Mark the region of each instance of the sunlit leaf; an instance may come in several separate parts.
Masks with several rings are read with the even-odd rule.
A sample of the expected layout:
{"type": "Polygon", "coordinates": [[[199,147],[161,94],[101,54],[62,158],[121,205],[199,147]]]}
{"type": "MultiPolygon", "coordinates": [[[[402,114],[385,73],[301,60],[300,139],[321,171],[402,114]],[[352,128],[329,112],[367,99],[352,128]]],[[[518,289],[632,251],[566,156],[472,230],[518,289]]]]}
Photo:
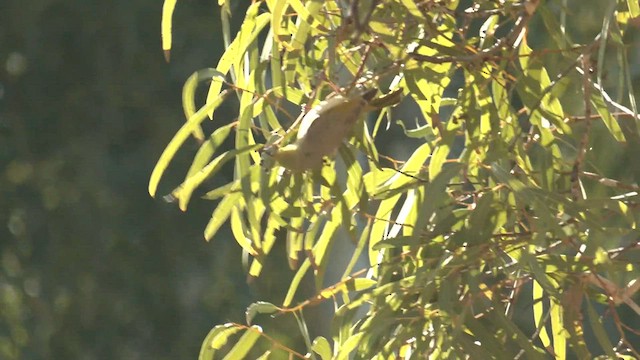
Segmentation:
{"type": "MultiPolygon", "coordinates": [[[[241,31],[232,42],[221,57],[215,69],[223,74],[227,74],[234,63],[242,61],[243,55],[239,59],[237,54],[244,54],[250,44],[255,41],[258,35],[270,21],[270,14],[266,13],[260,15],[249,24],[240,29],[241,31]],[[249,37],[245,37],[246,31],[250,33],[249,37]]],[[[207,103],[210,103],[220,96],[222,83],[214,81],[210,85],[207,97],[207,103]]],[[[254,3],[247,12],[248,17],[256,13],[250,13],[256,11],[260,3],[254,3]]],[[[207,113],[212,118],[212,110],[207,113]]]]}
{"type": "Polygon", "coordinates": [[[553,347],[556,358],[566,358],[567,356],[566,350],[567,338],[568,333],[565,329],[563,314],[564,310],[562,306],[559,302],[552,298],[550,301],[550,310],[551,326],[553,337],[553,347]]]}
{"type": "Polygon", "coordinates": [[[197,128],[201,122],[205,120],[207,113],[214,110],[222,104],[226,96],[226,93],[221,95],[213,101],[208,103],[195,113],[190,118],[177,132],[164,150],[154,168],[150,177],[148,190],[151,196],[155,196],[158,184],[164,172],[178,150],[193,131],[193,130],[197,128]]]}
{"type": "Polygon", "coordinates": [[[179,187],[172,191],[172,195],[179,200],[179,205],[181,210],[185,211],[194,190],[204,181],[212,176],[221,169],[224,164],[238,156],[261,147],[260,143],[250,146],[225,152],[217,157],[198,172],[194,174],[182,183],[179,187]]]}
{"type": "Polygon", "coordinates": [[[634,18],[640,16],[640,4],[638,1],[632,0],[627,0],[627,2],[628,8],[632,18],[634,18]]]}
{"type": "Polygon", "coordinates": [[[216,351],[219,350],[226,344],[230,337],[236,334],[243,329],[234,324],[226,324],[214,327],[209,333],[203,342],[199,357],[199,360],[211,360],[215,354],[216,351]]]}
{"type": "Polygon", "coordinates": [[[596,91],[592,91],[591,98],[591,104],[599,114],[607,128],[608,128],[612,136],[618,141],[622,142],[626,141],[625,137],[617,121],[611,114],[601,94],[596,91]]]}
{"type": "Polygon", "coordinates": [[[304,276],[311,266],[311,262],[307,259],[306,259],[299,268],[293,278],[291,282],[283,303],[283,307],[287,307],[290,306],[304,276]]]}
{"type": "Polygon", "coordinates": [[[379,262],[379,251],[374,249],[377,243],[385,239],[386,239],[386,229],[388,228],[391,217],[392,211],[396,204],[400,198],[400,195],[398,194],[381,202],[376,213],[374,222],[371,231],[369,241],[369,262],[372,266],[379,262]]]}
{"type": "MultiPolygon", "coordinates": [[[[185,117],[188,121],[196,111],[195,96],[195,92],[200,82],[209,81],[215,78],[218,81],[223,81],[225,75],[214,69],[203,69],[195,72],[188,78],[183,87],[182,96],[183,109],[185,114],[185,117]]],[[[194,137],[201,142],[204,141],[205,136],[201,127],[197,126],[193,133],[194,137]]]]}
{"type": "Polygon", "coordinates": [[[237,360],[244,359],[260,337],[262,333],[262,329],[257,326],[250,326],[240,338],[234,345],[232,349],[227,353],[223,360],[237,360]]]}
{"type": "Polygon", "coordinates": [[[170,53],[172,46],[172,20],[173,14],[177,0],[164,0],[162,12],[161,30],[162,40],[162,48],[164,51],[165,60],[168,62],[170,59],[170,53]]]}
{"type": "Polygon", "coordinates": [[[261,314],[272,314],[281,310],[281,309],[271,303],[259,301],[250,305],[245,312],[247,324],[251,325],[252,321],[256,315],[261,314]]]}
{"type": "Polygon", "coordinates": [[[207,241],[211,240],[218,231],[222,225],[226,222],[230,215],[232,210],[237,204],[238,200],[242,198],[242,194],[238,192],[236,193],[231,193],[224,197],[213,212],[212,216],[206,227],[204,231],[204,236],[207,241]]]}
{"type": "Polygon", "coordinates": [[[564,111],[559,100],[551,87],[553,86],[547,71],[544,67],[541,61],[530,57],[533,52],[524,38],[519,51],[520,56],[519,59],[523,72],[523,76],[518,83],[518,91],[523,101],[527,106],[531,113],[531,122],[547,137],[553,137],[549,132],[550,124],[553,124],[557,129],[563,133],[571,133],[571,129],[564,122],[564,111]]]}
{"type": "Polygon", "coordinates": [[[534,280],[533,283],[532,299],[533,303],[533,313],[534,323],[538,331],[538,337],[542,343],[545,348],[550,348],[551,344],[551,340],[548,334],[546,327],[546,322],[543,322],[544,318],[544,308],[545,300],[544,293],[543,289],[538,282],[534,280]]]}
{"type": "Polygon", "coordinates": [[[321,360],[330,360],[332,353],[331,347],[329,343],[326,338],[320,336],[315,338],[312,345],[311,349],[320,356],[321,360]]]}
{"type": "Polygon", "coordinates": [[[228,136],[234,124],[229,124],[219,128],[212,134],[210,138],[203,143],[195,156],[191,166],[187,172],[185,179],[187,179],[204,168],[218,148],[228,136]]]}

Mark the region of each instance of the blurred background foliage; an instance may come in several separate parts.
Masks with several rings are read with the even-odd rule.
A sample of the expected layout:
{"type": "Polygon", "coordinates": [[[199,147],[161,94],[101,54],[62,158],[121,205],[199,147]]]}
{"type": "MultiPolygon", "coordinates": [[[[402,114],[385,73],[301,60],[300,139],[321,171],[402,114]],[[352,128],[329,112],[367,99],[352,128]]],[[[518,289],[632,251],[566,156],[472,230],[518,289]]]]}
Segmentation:
{"type": "Polygon", "coordinates": [[[223,51],[217,2],[208,0],[181,1],[176,13],[175,47],[171,64],[164,61],[160,44],[161,2],[148,0],[133,1],[41,0],[29,1],[0,0],[0,305],[0,359],[196,359],[201,340],[214,323],[241,319],[253,295],[241,271],[240,251],[231,240],[205,244],[201,230],[210,215],[208,203],[183,215],[176,207],[151,199],[146,189],[151,168],[168,140],[183,121],[180,94],[183,82],[193,70],[211,65],[223,51]]]}
{"type": "MultiPolygon", "coordinates": [[[[242,322],[246,306],[257,299],[279,302],[291,275],[277,248],[273,253],[269,270],[255,284],[247,285],[240,261],[241,250],[224,232],[211,244],[204,243],[201,232],[212,211],[210,202],[192,201],[189,213],[183,214],[176,207],[149,198],[146,188],[151,170],[164,146],[183,122],[180,94],[183,81],[196,69],[213,66],[224,50],[216,0],[181,0],[174,15],[174,40],[171,64],[164,62],[160,44],[161,2],[148,0],[128,1],[65,0],[1,0],[0,9],[0,359],[195,359],[203,338],[212,325],[232,321],[242,322]]],[[[568,21],[589,39],[601,29],[603,1],[587,0],[568,21]]],[[[600,154],[611,169],[605,172],[615,179],[617,171],[630,171],[640,178],[637,160],[616,156],[617,146],[611,146],[611,154],[600,154]]],[[[195,142],[190,150],[181,152],[166,182],[177,184],[197,147],[195,142]]],[[[632,68],[638,63],[638,45],[628,49],[632,68]]],[[[638,148],[637,139],[631,139],[628,146],[638,148]]],[[[532,41],[546,42],[532,34],[532,41]]]]}

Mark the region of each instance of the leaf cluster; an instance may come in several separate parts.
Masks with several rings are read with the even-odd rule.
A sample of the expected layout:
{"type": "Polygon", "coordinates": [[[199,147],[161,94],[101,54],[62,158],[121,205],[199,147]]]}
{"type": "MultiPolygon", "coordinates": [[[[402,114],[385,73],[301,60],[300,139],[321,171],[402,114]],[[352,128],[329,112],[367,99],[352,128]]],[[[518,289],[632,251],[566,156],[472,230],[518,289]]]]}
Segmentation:
{"type": "MultiPolygon", "coordinates": [[[[204,235],[208,241],[229,221],[235,239],[249,256],[248,275],[257,278],[279,234],[284,233],[290,265],[297,271],[281,306],[257,302],[247,310],[248,324],[257,313],[294,314],[312,358],[546,358],[549,354],[563,359],[570,352],[583,359],[603,354],[611,357],[638,355],[617,312],[620,303],[631,304],[637,268],[627,255],[637,245],[638,187],[606,176],[598,170],[598,150],[591,147],[591,135],[608,136],[610,146],[623,146],[629,136],[636,138],[638,117],[623,35],[629,19],[640,15],[636,2],[612,3],[598,35],[588,44],[575,44],[566,32],[566,8],[558,19],[551,3],[537,0],[465,3],[457,1],[372,0],[366,1],[268,0],[252,2],[234,39],[229,32],[230,2],[221,0],[224,33],[228,40],[227,49],[215,68],[198,71],[185,84],[183,100],[187,120],[166,148],[154,170],[149,187],[152,196],[171,158],[190,135],[203,142],[183,183],[170,194],[185,210],[195,189],[233,160],[234,181],[208,192],[203,198],[218,201],[204,235]],[[333,160],[319,172],[291,173],[259,152],[274,134],[286,139],[295,121],[286,104],[309,108],[333,92],[347,91],[358,84],[379,89],[403,89],[406,101],[419,109],[412,129],[403,122],[404,135],[421,141],[408,158],[398,161],[377,151],[391,122],[389,109],[384,109],[373,124],[363,122],[333,160]],[[322,337],[311,340],[302,313],[305,308],[323,301],[335,301],[332,343],[322,337]],[[323,288],[330,250],[342,231],[354,244],[353,256],[340,281],[323,288]],[[228,96],[238,97],[238,117],[205,137],[200,126],[208,118],[218,120],[215,111],[228,96]],[[629,93],[627,100],[609,95],[602,79],[606,52],[616,52],[620,76],[617,93],[629,93]],[[296,292],[304,275],[313,272],[318,296],[294,305],[296,292]],[[614,335],[605,333],[602,316],[594,309],[597,303],[607,304],[618,330],[614,335]],[[206,102],[196,111],[193,94],[199,82],[211,81],[206,102]],[[536,50],[530,43],[532,22],[542,23],[537,29],[550,45],[536,50]],[[517,305],[532,311],[528,329],[514,320],[517,305]],[[233,136],[234,148],[216,155],[223,141],[233,136]],[[588,345],[584,335],[587,328],[596,335],[597,346],[588,345]],[[362,253],[369,259],[366,270],[354,270],[362,253]]],[[[240,358],[260,340],[272,345],[263,358],[283,351],[294,357],[300,355],[267,336],[260,327],[229,324],[214,328],[203,344],[202,359],[212,358],[234,335],[238,335],[226,358],[240,358]]]]}

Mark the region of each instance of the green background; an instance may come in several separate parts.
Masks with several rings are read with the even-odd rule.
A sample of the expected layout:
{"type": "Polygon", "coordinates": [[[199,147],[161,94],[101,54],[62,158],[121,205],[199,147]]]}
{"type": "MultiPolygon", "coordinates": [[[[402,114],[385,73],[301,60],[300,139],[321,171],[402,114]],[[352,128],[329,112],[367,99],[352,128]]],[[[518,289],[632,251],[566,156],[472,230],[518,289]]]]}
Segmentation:
{"type": "MultiPolygon", "coordinates": [[[[194,201],[188,213],[181,213],[175,205],[150,198],[146,189],[150,172],[166,143],[184,120],[180,96],[183,82],[194,70],[213,65],[223,51],[217,3],[213,1],[180,1],[176,10],[173,61],[168,65],[163,58],[160,40],[160,19],[162,2],[147,0],[88,1],[2,0],[0,8],[0,359],[195,359],[202,340],[213,324],[242,320],[250,299],[265,291],[248,287],[242,270],[240,249],[231,238],[221,234],[213,244],[206,244],[201,234],[213,204],[194,201]]],[[[192,142],[170,170],[162,191],[177,183],[197,145],[192,142]]]]}

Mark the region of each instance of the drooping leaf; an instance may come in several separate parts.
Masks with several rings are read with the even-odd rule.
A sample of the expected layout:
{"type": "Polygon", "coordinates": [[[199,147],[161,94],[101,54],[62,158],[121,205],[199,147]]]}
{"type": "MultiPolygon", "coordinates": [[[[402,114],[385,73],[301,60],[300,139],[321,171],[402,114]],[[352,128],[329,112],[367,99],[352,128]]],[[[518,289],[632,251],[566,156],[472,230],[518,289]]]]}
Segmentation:
{"type": "Polygon", "coordinates": [[[151,196],[155,196],[158,184],[164,172],[178,150],[191,133],[198,127],[201,122],[205,120],[207,113],[214,111],[218,107],[220,106],[225,99],[227,93],[226,92],[218,97],[213,101],[206,104],[199,110],[178,130],[161,155],[153,170],[150,178],[148,190],[151,196]]]}
{"type": "Polygon", "coordinates": [[[234,345],[230,351],[226,355],[222,360],[239,360],[244,359],[256,343],[262,334],[262,329],[258,326],[254,325],[247,329],[234,345]]]}
{"type": "Polygon", "coordinates": [[[172,20],[173,14],[177,0],[164,0],[162,12],[161,30],[162,42],[162,48],[164,52],[165,59],[168,63],[170,59],[170,53],[172,46],[172,20]]]}
{"type": "Polygon", "coordinates": [[[312,346],[312,350],[319,355],[322,360],[330,360],[332,357],[332,352],[331,347],[329,343],[326,338],[319,336],[314,339],[312,346]]]}
{"type": "Polygon", "coordinates": [[[267,302],[260,301],[250,305],[245,312],[246,316],[246,320],[247,324],[251,325],[252,321],[256,315],[261,314],[272,314],[281,310],[281,309],[276,306],[272,304],[267,302]]]}

